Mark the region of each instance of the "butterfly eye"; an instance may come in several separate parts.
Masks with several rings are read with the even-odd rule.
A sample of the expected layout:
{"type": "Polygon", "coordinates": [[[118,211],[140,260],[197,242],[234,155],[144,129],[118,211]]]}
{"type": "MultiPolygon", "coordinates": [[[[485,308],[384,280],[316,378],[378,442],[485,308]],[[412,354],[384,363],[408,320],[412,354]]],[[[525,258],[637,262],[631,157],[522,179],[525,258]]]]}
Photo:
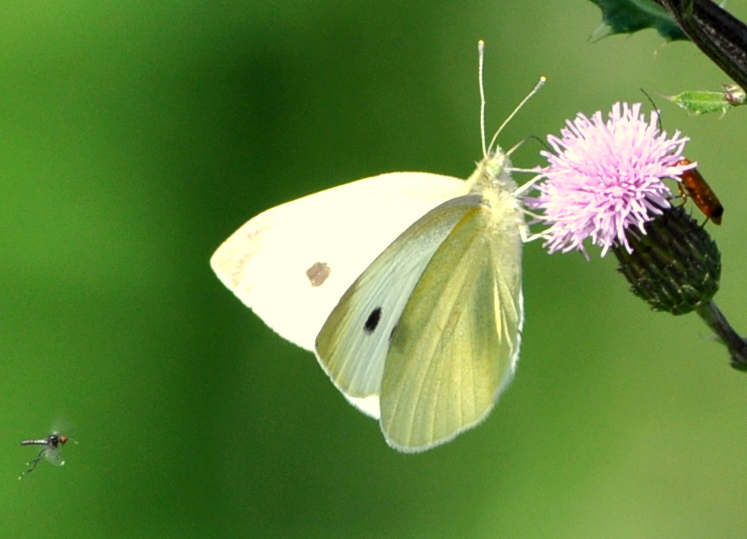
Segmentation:
{"type": "Polygon", "coordinates": [[[381,307],[376,307],[370,314],[364,325],[364,329],[367,334],[372,334],[377,327],[380,321],[381,317],[381,307]]]}
{"type": "Polygon", "coordinates": [[[322,285],[328,278],[331,272],[331,268],[325,262],[315,262],[310,268],[306,270],[306,275],[312,287],[316,288],[322,285]]]}

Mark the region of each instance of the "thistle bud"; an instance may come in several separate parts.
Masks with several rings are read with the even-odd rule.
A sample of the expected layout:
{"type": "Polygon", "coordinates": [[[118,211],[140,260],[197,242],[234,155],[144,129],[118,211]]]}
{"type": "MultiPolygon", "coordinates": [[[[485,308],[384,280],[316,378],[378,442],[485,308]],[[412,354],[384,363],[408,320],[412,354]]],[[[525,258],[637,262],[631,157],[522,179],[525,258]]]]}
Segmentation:
{"type": "Polygon", "coordinates": [[[652,309],[678,315],[687,313],[709,302],[718,290],[721,271],[721,255],[715,242],[697,222],[680,207],[671,207],[645,224],[645,234],[629,229],[626,235],[631,251],[622,246],[614,246],[612,250],[620,263],[618,270],[623,274],[631,285],[631,291],[650,305],[652,309]]]}

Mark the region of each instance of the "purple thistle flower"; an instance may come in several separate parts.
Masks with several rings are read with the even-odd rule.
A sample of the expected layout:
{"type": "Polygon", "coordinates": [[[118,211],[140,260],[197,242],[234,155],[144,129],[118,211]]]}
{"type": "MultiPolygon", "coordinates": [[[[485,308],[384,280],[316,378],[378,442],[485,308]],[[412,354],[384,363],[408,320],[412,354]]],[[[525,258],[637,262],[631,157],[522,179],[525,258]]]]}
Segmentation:
{"type": "Polygon", "coordinates": [[[538,221],[551,225],[542,234],[549,252],[579,250],[588,258],[583,242],[587,238],[601,247],[603,257],[613,246],[622,246],[629,252],[633,252],[625,233],[630,227],[645,235],[644,224],[662,214],[662,210],[670,207],[671,190],[661,180],[668,178],[679,181],[679,175],[698,164],[679,165],[687,138],[678,131],[670,138],[658,127],[658,114],[653,111],[647,123],[640,104],[615,103],[605,123],[599,110],[591,118],[579,113],[575,120],[566,122],[567,127],[561,130],[562,139],[550,134],[547,139],[554,152],[544,151],[540,153],[549,161],[548,167],[539,167],[538,172],[547,179],[538,185],[539,196],[524,199],[528,208],[544,210],[538,221]]]}

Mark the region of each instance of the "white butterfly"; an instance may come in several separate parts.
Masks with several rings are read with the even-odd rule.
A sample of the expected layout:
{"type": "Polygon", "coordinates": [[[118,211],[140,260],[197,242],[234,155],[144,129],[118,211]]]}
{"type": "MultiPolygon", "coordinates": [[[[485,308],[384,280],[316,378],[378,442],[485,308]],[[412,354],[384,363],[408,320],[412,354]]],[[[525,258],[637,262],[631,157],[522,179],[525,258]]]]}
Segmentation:
{"type": "MultiPolygon", "coordinates": [[[[210,264],[223,283],[281,336],[315,353],[322,367],[348,401],[378,420],[390,446],[405,452],[423,451],[447,441],[483,420],[513,376],[518,357],[523,317],[521,274],[522,240],[526,238],[526,227],[516,183],[509,177],[510,162],[506,153],[491,144],[468,180],[421,172],[398,172],[367,178],[301,198],[266,211],[244,224],[214,253],[210,264]]],[[[526,99],[539,90],[544,78],[526,99]]],[[[482,47],[479,70],[482,82],[482,47]]]]}

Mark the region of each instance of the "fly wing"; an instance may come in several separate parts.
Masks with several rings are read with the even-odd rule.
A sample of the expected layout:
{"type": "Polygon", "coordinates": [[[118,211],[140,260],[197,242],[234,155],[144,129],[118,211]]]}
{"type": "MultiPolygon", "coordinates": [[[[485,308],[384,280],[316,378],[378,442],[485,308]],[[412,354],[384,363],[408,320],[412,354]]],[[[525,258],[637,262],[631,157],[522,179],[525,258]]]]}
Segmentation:
{"type": "Polygon", "coordinates": [[[44,450],[44,455],[47,460],[52,464],[56,466],[61,466],[65,464],[65,461],[60,451],[59,447],[51,447],[51,446],[44,450]]]}

